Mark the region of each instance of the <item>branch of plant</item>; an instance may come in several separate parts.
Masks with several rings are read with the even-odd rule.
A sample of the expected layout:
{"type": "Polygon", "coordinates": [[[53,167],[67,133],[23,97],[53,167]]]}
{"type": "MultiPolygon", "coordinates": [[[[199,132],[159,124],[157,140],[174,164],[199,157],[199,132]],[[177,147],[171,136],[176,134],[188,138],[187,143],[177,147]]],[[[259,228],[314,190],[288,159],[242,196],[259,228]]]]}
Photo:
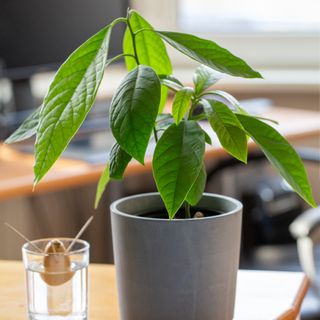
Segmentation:
{"type": "Polygon", "coordinates": [[[189,204],[186,200],[184,204],[185,212],[185,218],[191,218],[190,204],[189,204]]]}
{"type": "Polygon", "coordinates": [[[156,144],[158,141],[158,137],[156,128],[154,126],[153,131],[154,137],[156,144]]]}
{"type": "Polygon", "coordinates": [[[124,57],[130,57],[135,58],[135,56],[130,54],[120,54],[112,58],[107,61],[107,66],[119,60],[124,57]]]}
{"type": "Polygon", "coordinates": [[[111,23],[112,27],[113,27],[117,24],[121,22],[123,22],[127,23],[127,19],[123,17],[120,17],[112,21],[112,25],[111,23]]]}
{"type": "Polygon", "coordinates": [[[194,111],[194,110],[198,104],[199,100],[198,102],[198,99],[194,99],[193,101],[192,99],[192,103],[188,114],[188,118],[186,119],[191,120],[192,120],[192,115],[194,111]]]}
{"type": "Polygon", "coordinates": [[[136,35],[135,34],[133,31],[132,27],[130,23],[130,13],[131,13],[129,10],[128,15],[126,21],[127,21],[127,25],[129,29],[132,39],[133,48],[135,59],[138,66],[140,64],[137,52],[135,38],[136,35]]]}
{"type": "Polygon", "coordinates": [[[134,34],[136,35],[140,33],[141,32],[145,31],[149,31],[156,32],[155,30],[148,28],[144,28],[137,30],[134,34]]]}
{"type": "MultiPolygon", "coordinates": [[[[134,55],[137,65],[139,65],[140,64],[137,52],[136,43],[135,41],[136,33],[134,33],[132,27],[130,23],[130,17],[131,11],[128,11],[127,19],[126,19],[129,30],[132,38],[132,42],[133,46],[134,55]]],[[[154,137],[155,139],[156,144],[158,141],[157,131],[156,130],[154,126],[153,131],[154,137]]]]}

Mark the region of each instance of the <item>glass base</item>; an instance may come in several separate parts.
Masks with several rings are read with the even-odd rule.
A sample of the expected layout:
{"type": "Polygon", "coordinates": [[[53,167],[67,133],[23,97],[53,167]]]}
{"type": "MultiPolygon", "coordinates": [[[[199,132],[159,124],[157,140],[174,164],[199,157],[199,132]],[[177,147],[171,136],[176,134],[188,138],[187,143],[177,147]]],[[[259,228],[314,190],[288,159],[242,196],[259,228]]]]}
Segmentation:
{"type": "Polygon", "coordinates": [[[64,316],[48,315],[39,314],[29,313],[28,316],[29,316],[28,319],[31,320],[86,320],[88,319],[86,314],[79,315],[68,315],[64,316]]]}

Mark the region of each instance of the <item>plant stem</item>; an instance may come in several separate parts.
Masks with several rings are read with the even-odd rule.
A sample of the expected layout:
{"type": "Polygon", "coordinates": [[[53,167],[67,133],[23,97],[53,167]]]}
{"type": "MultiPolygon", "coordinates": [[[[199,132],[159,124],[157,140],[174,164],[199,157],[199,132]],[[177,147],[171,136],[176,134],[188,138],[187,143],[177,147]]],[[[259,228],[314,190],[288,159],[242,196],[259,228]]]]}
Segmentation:
{"type": "Polygon", "coordinates": [[[185,218],[191,218],[190,205],[186,200],[184,204],[185,210],[185,218]]]}
{"type": "Polygon", "coordinates": [[[120,17],[118,18],[114,20],[113,19],[112,26],[113,27],[117,24],[121,22],[123,22],[127,23],[127,19],[123,17],[120,17]]]}
{"type": "MultiPolygon", "coordinates": [[[[137,65],[141,64],[140,63],[138,57],[136,46],[135,38],[137,33],[134,33],[130,23],[130,10],[128,13],[127,20],[127,24],[132,37],[132,41],[133,47],[134,55],[137,65]]],[[[153,131],[154,137],[157,144],[158,140],[157,132],[154,126],[153,131]]],[[[138,31],[140,31],[139,29],[138,31]]]]}
{"type": "Polygon", "coordinates": [[[126,20],[127,20],[127,24],[130,32],[131,33],[133,48],[135,59],[138,66],[140,64],[137,53],[136,45],[135,40],[135,35],[136,37],[135,33],[134,33],[130,23],[130,12],[129,12],[128,16],[126,20]]]}
{"type": "Polygon", "coordinates": [[[198,100],[193,100],[191,106],[190,110],[189,111],[187,119],[190,120],[191,120],[193,112],[198,103],[198,100]]]}
{"type": "Polygon", "coordinates": [[[133,33],[136,35],[141,32],[146,31],[148,31],[157,32],[153,29],[147,28],[144,28],[140,29],[133,33]]]}
{"type": "MultiPolygon", "coordinates": [[[[184,202],[185,214],[185,218],[188,219],[186,218],[191,218],[190,205],[187,201],[184,202]]],[[[193,100],[192,103],[187,119],[190,120],[192,118],[192,114],[194,110],[194,109],[197,105],[198,101],[197,100],[193,100]]]]}
{"type": "Polygon", "coordinates": [[[109,65],[114,62],[122,58],[123,57],[127,57],[125,56],[135,58],[135,56],[130,54],[120,54],[116,56],[107,61],[107,65],[109,65]]]}
{"type": "Polygon", "coordinates": [[[157,131],[154,126],[153,131],[153,132],[156,144],[158,142],[158,138],[157,131]]]}

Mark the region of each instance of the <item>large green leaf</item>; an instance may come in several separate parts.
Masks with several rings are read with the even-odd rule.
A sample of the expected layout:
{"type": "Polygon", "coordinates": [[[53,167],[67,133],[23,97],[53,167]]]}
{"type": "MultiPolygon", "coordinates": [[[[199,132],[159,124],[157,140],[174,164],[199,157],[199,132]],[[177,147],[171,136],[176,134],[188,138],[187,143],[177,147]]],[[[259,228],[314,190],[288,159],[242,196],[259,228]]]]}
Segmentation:
{"type": "Polygon", "coordinates": [[[30,115],[27,118],[14,133],[11,134],[5,141],[5,143],[9,144],[19,142],[27,139],[31,137],[36,134],[37,129],[39,121],[39,116],[41,108],[41,106],[40,106],[30,115]]]}
{"type": "Polygon", "coordinates": [[[221,144],[226,151],[236,158],[245,163],[247,162],[247,138],[244,129],[234,113],[225,105],[223,103],[215,101],[208,101],[210,107],[205,106],[205,111],[207,114],[208,119],[211,126],[216,133],[221,144]]]}
{"type": "Polygon", "coordinates": [[[179,125],[173,124],[163,133],[156,146],[152,163],[153,167],[153,173],[157,187],[164,202],[171,220],[184,201],[193,184],[197,178],[202,165],[205,147],[205,139],[204,134],[200,126],[195,121],[181,121],[179,125]]]}
{"type": "Polygon", "coordinates": [[[198,94],[202,92],[214,84],[222,78],[222,74],[204,65],[200,65],[195,71],[194,75],[193,76],[193,81],[195,86],[195,90],[196,94],[198,94]]]}
{"type": "Polygon", "coordinates": [[[64,150],[84,120],[92,105],[95,99],[98,88],[103,77],[107,56],[111,31],[111,26],[107,26],[84,43],[75,51],[70,56],[58,70],[46,96],[40,114],[40,119],[35,147],[35,156],[36,160],[34,168],[35,176],[35,185],[42,178],[55,162],[64,150]]]}
{"type": "Polygon", "coordinates": [[[104,191],[110,180],[109,175],[109,164],[106,164],[106,165],[103,172],[102,173],[97,186],[95,201],[95,208],[99,207],[98,206],[104,191]]]}
{"type": "Polygon", "coordinates": [[[176,124],[177,124],[182,120],[188,109],[190,105],[192,99],[193,93],[193,89],[188,87],[184,87],[184,88],[177,92],[174,99],[172,107],[172,113],[176,124]]]}
{"type": "Polygon", "coordinates": [[[171,32],[157,31],[164,40],[176,49],[193,59],[201,63],[218,71],[232,75],[248,78],[261,78],[261,75],[250,67],[246,62],[234,55],[226,49],[221,47],[213,41],[202,39],[193,35],[175,32],[171,32]]]}
{"type": "Polygon", "coordinates": [[[203,194],[205,188],[207,175],[204,163],[203,163],[200,171],[195,181],[187,195],[186,200],[190,205],[195,206],[200,200],[203,194]]]}
{"type": "Polygon", "coordinates": [[[118,143],[115,143],[112,148],[110,152],[109,163],[110,161],[110,178],[122,180],[123,174],[126,168],[132,157],[122,149],[118,143]]]}
{"type": "MultiPolygon", "coordinates": [[[[146,65],[151,67],[155,70],[157,74],[161,74],[170,75],[172,72],[172,66],[163,41],[157,33],[152,31],[141,31],[135,37],[135,41],[137,54],[140,64],[146,65]]],[[[130,25],[133,32],[143,29],[148,29],[153,30],[153,27],[142,17],[135,11],[131,11],[130,18],[130,25]]],[[[129,28],[127,28],[123,40],[123,49],[124,53],[134,55],[134,52],[132,38],[129,28]]],[[[166,101],[168,91],[166,87],[162,86],[161,91],[161,97],[159,109],[159,113],[161,112],[166,101]]],[[[127,67],[129,71],[133,69],[137,66],[135,59],[131,57],[126,57],[125,59],[127,67]]]]}
{"type": "Polygon", "coordinates": [[[143,65],[139,65],[126,76],[116,91],[113,97],[110,108],[110,123],[113,134],[121,148],[138,161],[143,164],[145,154],[152,130],[154,126],[157,115],[160,98],[160,82],[158,77],[152,68],[143,65]]]}
{"type": "Polygon", "coordinates": [[[247,132],[261,149],[274,167],[278,170],[281,175],[298,194],[307,202],[312,206],[316,205],[313,198],[311,189],[305,169],[299,156],[293,148],[274,128],[263,122],[255,118],[241,114],[237,114],[238,118],[247,132]]]}

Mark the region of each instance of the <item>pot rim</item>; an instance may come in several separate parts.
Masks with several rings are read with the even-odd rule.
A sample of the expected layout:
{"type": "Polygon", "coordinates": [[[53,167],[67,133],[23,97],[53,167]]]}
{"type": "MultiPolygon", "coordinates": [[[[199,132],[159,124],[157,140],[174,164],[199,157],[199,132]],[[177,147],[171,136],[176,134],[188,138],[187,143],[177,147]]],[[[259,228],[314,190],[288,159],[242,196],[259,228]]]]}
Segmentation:
{"type": "Polygon", "coordinates": [[[199,222],[214,219],[224,218],[225,217],[236,213],[242,210],[243,206],[241,202],[231,197],[213,193],[203,193],[203,196],[218,198],[226,200],[235,204],[235,209],[215,216],[205,217],[198,219],[191,218],[179,219],[167,219],[157,218],[143,217],[136,215],[125,213],[117,209],[117,207],[120,203],[129,199],[140,198],[148,196],[157,196],[161,197],[159,192],[150,192],[148,193],[142,193],[134,195],[121,198],[111,203],[110,208],[112,214],[116,214],[128,218],[141,220],[148,221],[154,221],[174,223],[181,223],[190,221],[199,222]]]}

